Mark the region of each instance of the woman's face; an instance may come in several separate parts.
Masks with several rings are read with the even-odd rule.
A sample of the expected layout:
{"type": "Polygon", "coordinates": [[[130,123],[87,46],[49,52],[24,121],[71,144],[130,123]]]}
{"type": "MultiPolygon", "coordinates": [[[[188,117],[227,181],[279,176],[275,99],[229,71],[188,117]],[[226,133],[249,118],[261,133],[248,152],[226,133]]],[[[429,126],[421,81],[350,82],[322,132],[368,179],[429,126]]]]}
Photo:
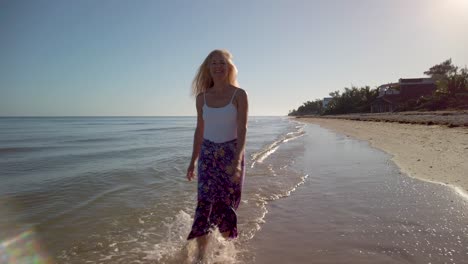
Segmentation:
{"type": "Polygon", "coordinates": [[[214,54],[211,59],[210,66],[209,65],[210,70],[210,73],[213,79],[222,80],[224,80],[228,75],[229,68],[228,67],[228,63],[224,56],[220,54],[214,54]]]}

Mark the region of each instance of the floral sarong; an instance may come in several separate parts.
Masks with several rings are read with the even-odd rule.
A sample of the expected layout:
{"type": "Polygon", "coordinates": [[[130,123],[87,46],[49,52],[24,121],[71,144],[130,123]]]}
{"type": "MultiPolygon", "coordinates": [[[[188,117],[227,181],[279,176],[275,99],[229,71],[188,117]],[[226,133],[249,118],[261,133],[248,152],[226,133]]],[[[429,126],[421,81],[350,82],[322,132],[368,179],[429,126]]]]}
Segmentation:
{"type": "Polygon", "coordinates": [[[202,144],[198,162],[198,201],[195,213],[193,227],[187,239],[190,239],[204,235],[210,232],[210,228],[218,227],[220,232],[229,232],[229,237],[233,238],[237,237],[237,219],[236,210],[239,206],[245,170],[244,158],[242,156],[241,169],[242,167],[241,178],[237,180],[233,178],[234,169],[232,163],[236,152],[237,144],[237,139],[222,143],[217,143],[204,139],[202,144]]]}

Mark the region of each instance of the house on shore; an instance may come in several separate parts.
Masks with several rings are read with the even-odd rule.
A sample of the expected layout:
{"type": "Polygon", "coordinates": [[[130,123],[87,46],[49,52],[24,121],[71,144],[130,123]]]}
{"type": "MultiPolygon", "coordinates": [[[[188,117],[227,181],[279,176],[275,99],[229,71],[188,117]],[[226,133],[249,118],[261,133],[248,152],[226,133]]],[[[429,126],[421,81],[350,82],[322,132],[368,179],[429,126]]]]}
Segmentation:
{"type": "Polygon", "coordinates": [[[334,98],[330,97],[324,97],[322,103],[322,105],[323,109],[327,109],[329,102],[334,98]]]}
{"type": "Polygon", "coordinates": [[[371,104],[371,113],[392,112],[398,110],[403,104],[407,103],[412,100],[416,100],[422,96],[431,95],[436,89],[435,81],[431,78],[400,78],[398,83],[385,84],[378,87],[379,94],[377,98],[371,104]]]}

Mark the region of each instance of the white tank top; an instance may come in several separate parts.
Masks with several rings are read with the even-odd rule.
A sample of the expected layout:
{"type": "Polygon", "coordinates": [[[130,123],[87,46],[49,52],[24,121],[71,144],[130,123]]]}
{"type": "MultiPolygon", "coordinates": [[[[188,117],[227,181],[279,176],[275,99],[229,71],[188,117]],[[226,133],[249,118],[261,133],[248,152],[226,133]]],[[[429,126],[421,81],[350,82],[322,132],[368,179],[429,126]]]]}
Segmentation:
{"type": "Polygon", "coordinates": [[[236,93],[238,88],[236,88],[229,103],[225,106],[216,108],[210,107],[206,104],[206,98],[204,92],[203,118],[204,122],[204,138],[217,143],[221,143],[229,141],[237,138],[237,111],[236,107],[232,103],[233,99],[236,93]]]}

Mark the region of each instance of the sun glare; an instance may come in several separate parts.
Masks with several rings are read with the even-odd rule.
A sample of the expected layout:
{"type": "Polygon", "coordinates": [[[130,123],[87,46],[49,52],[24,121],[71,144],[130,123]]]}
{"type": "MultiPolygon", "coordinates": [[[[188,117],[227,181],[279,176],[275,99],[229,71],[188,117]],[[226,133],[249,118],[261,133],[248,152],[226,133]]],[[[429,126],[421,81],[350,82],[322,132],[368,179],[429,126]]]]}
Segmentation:
{"type": "Polygon", "coordinates": [[[444,1],[440,1],[443,7],[447,11],[451,13],[464,14],[466,17],[468,10],[468,0],[442,0],[444,1]]]}
{"type": "Polygon", "coordinates": [[[53,263],[49,256],[45,254],[43,246],[40,243],[34,231],[30,229],[16,235],[16,236],[0,241],[0,263],[9,263],[13,264],[20,263],[27,263],[42,264],[53,263]]]}

